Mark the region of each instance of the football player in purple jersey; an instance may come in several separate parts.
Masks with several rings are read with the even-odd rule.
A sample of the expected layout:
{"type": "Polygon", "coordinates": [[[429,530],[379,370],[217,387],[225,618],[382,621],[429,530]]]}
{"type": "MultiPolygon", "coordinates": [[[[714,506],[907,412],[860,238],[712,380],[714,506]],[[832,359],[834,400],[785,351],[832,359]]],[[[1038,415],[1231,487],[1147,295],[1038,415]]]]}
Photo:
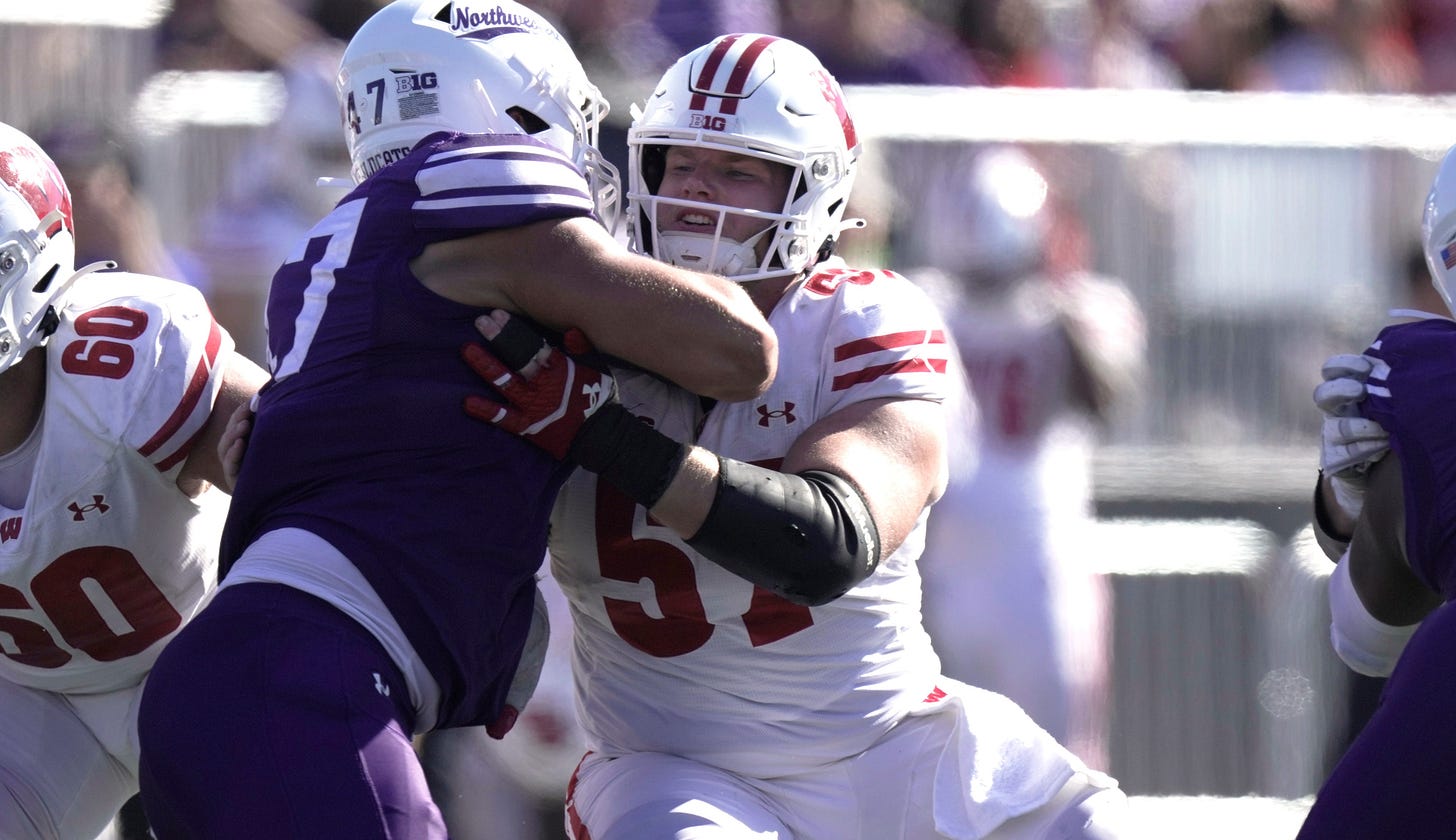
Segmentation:
{"type": "MultiPolygon", "coordinates": [[[[510,311],[550,333],[577,329],[600,350],[692,390],[727,402],[752,398],[768,387],[776,366],[776,335],[738,285],[631,253],[608,232],[620,192],[616,175],[593,146],[604,105],[568,46],[544,19],[518,3],[397,0],[376,13],[350,41],[340,65],[338,91],[356,187],[308,234],[274,276],[267,305],[270,380],[260,393],[222,542],[220,591],[157,664],[140,710],[141,776],[144,805],[158,838],[270,837],[434,838],[446,836],[412,744],[412,736],[437,728],[482,725],[501,736],[528,695],[546,628],[535,576],[545,552],[549,509],[570,468],[529,442],[465,416],[459,405],[480,383],[457,350],[475,338],[475,318],[492,310],[510,311]]],[[[574,423],[597,410],[611,381],[567,359],[555,368],[567,397],[544,413],[536,433],[549,440],[556,422],[574,423]]],[[[647,461],[615,464],[613,476],[651,492],[672,477],[647,461]]]]}
{"type": "Polygon", "coordinates": [[[1456,596],[1456,435],[1451,434],[1451,407],[1456,401],[1452,361],[1456,356],[1456,323],[1450,319],[1456,275],[1456,148],[1446,155],[1433,182],[1424,210],[1423,241],[1427,266],[1449,313],[1393,312],[1417,318],[1385,327],[1362,355],[1338,355],[1327,361],[1314,399],[1324,414],[1320,478],[1315,504],[1315,531],[1321,545],[1336,564],[1329,583],[1332,646],[1353,671],[1372,677],[1388,677],[1379,704],[1321,788],[1299,834],[1300,840],[1388,837],[1428,840],[1450,837],[1456,822],[1456,803],[1447,793],[1450,768],[1456,764],[1456,725],[1449,712],[1456,700],[1456,615],[1446,603],[1456,596]]]}

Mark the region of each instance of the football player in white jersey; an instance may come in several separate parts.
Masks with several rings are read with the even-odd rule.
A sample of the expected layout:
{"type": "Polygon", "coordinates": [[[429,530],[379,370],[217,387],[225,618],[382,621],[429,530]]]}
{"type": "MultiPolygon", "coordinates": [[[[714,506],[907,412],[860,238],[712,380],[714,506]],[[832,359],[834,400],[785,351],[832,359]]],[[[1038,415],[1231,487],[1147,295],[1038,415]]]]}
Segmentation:
{"type": "Polygon", "coordinates": [[[228,500],[216,443],[230,413],[249,399],[266,375],[234,351],[231,337],[217,325],[199,291],[175,281],[117,271],[111,262],[74,268],[75,236],[69,191],[51,159],[24,133],[0,123],[0,406],[0,649],[0,838],[92,838],[105,829],[124,802],[137,791],[136,707],[143,683],[161,648],[202,605],[215,587],[218,539],[228,500]]]}
{"type": "MultiPolygon", "coordinates": [[[[665,261],[728,275],[740,281],[779,335],[778,376],[763,396],[741,404],[711,403],[637,371],[617,371],[621,403],[610,401],[581,424],[568,455],[581,466],[561,492],[551,521],[552,570],[573,608],[576,698],[591,748],[569,785],[566,827],[575,840],[663,840],[689,838],[1106,838],[1118,836],[1126,799],[1112,779],[1089,769],[1006,698],[944,678],[920,618],[919,556],[928,512],[944,486],[949,352],[941,319],[923,292],[890,271],[852,269],[830,255],[840,231],[860,222],[842,219],[861,146],[837,83],[804,47],[772,35],[722,35],[670,67],[629,131],[629,219],[633,244],[665,261]],[[665,488],[631,487],[611,476],[623,461],[639,463],[644,474],[670,476],[665,488]]],[[[531,439],[553,414],[563,365],[558,351],[545,348],[518,373],[477,353],[473,361],[505,401],[471,397],[466,411],[531,439]]],[[[483,320],[481,333],[493,338],[500,324],[483,320]]]]}
{"type": "Polygon", "coordinates": [[[1106,767],[1110,590],[1084,551],[1093,522],[1092,463],[1094,448],[1119,401],[1132,395],[1141,379],[1146,335],[1140,308],[1119,282],[1084,271],[1080,254],[1067,261],[1057,251],[1080,239],[1058,208],[1039,164],[1028,154],[1009,145],[981,148],[930,187],[914,228],[923,235],[928,268],[907,272],[945,312],[975,398],[979,422],[951,431],[971,446],[974,457],[952,458],[951,481],[932,518],[921,568],[926,580],[925,620],[947,674],[1011,697],[1040,724],[1093,767],[1106,767]]]}

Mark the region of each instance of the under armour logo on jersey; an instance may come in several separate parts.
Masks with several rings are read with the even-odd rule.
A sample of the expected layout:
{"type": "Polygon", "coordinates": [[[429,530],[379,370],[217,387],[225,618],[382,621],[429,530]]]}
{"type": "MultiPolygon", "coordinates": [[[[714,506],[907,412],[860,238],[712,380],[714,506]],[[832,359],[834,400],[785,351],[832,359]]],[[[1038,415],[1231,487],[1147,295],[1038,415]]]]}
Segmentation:
{"type": "Polygon", "coordinates": [[[793,402],[785,402],[782,409],[771,411],[766,405],[760,404],[755,407],[761,416],[757,424],[763,427],[769,427],[772,419],[783,419],[786,425],[794,423],[797,419],[793,412],[796,406],[793,402]]]}
{"type": "Polygon", "coordinates": [[[389,686],[383,682],[381,675],[377,672],[373,672],[374,683],[377,692],[383,696],[387,697],[390,696],[391,691],[389,686]]]}
{"type": "Polygon", "coordinates": [[[22,522],[22,517],[16,516],[7,519],[0,523],[0,544],[19,538],[22,522]]]}
{"type": "Polygon", "coordinates": [[[603,403],[606,396],[606,391],[601,381],[598,381],[583,385],[581,394],[587,398],[588,404],[583,415],[590,417],[603,403]]]}
{"type": "Polygon", "coordinates": [[[85,514],[92,511],[104,514],[109,511],[110,506],[105,504],[103,495],[97,494],[92,496],[93,502],[84,506],[74,501],[68,505],[68,509],[73,512],[73,520],[79,522],[85,520],[85,514]]]}

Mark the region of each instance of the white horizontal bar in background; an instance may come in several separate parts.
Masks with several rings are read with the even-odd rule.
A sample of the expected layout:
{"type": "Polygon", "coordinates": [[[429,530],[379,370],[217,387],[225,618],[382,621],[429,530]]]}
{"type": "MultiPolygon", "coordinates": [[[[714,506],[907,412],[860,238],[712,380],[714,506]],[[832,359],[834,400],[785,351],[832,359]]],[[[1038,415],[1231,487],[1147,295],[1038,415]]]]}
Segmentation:
{"type": "Polygon", "coordinates": [[[132,116],[137,131],[147,133],[165,133],[183,124],[223,126],[267,126],[277,119],[287,97],[282,75],[274,72],[212,71],[165,71],[152,75],[138,95],[132,116]]]}
{"type": "Polygon", "coordinates": [[[60,3],[45,2],[45,0],[0,0],[0,24],[88,25],[93,26],[142,29],[150,27],[160,22],[173,5],[169,0],[70,0],[60,3]]]}
{"type": "Polygon", "coordinates": [[[1060,89],[914,86],[848,86],[844,92],[861,138],[883,140],[1006,142],[1148,146],[1189,145],[1341,148],[1369,147],[1406,149],[1437,157],[1456,142],[1456,96],[1196,92],[1173,90],[1060,89]]]}

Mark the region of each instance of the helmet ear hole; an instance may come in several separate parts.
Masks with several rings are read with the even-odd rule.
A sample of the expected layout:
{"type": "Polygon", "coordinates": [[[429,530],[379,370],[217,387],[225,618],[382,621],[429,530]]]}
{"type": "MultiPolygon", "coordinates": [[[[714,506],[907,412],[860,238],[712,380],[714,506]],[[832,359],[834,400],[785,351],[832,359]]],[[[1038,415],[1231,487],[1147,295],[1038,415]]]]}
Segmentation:
{"type": "Polygon", "coordinates": [[[38,294],[44,293],[48,288],[59,270],[60,266],[58,264],[52,266],[33,287],[32,291],[38,294]]]}
{"type": "Polygon", "coordinates": [[[511,117],[527,134],[537,134],[548,130],[552,127],[546,121],[536,114],[519,106],[512,106],[506,110],[507,115],[511,117]]]}

